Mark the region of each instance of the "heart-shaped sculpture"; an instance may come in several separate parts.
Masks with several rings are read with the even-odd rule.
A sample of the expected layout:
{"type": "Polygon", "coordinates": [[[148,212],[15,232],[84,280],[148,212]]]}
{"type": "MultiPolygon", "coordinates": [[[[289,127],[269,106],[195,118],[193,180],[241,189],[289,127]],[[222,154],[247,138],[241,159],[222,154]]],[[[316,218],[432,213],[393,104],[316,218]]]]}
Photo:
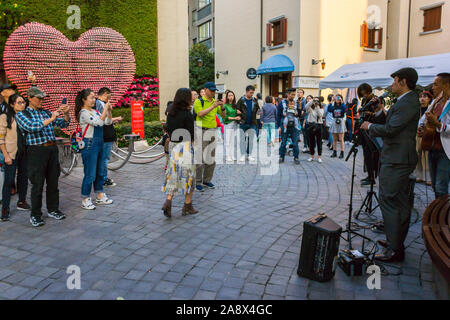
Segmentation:
{"type": "Polygon", "coordinates": [[[110,28],[94,28],[82,34],[78,40],[74,42],[69,41],[64,35],[53,27],[33,22],[21,26],[11,34],[6,43],[4,53],[4,65],[6,73],[10,81],[18,86],[19,92],[25,95],[31,84],[27,80],[29,70],[37,77],[37,85],[50,96],[44,100],[44,108],[51,111],[57,109],[61,104],[63,98],[67,98],[71,111],[72,124],[65,132],[70,134],[78,125],[74,115],[76,93],[83,89],[90,88],[96,93],[101,87],[108,87],[112,90],[111,104],[114,105],[122,96],[132,82],[136,68],[134,54],[129,44],[121,34],[110,28]]]}

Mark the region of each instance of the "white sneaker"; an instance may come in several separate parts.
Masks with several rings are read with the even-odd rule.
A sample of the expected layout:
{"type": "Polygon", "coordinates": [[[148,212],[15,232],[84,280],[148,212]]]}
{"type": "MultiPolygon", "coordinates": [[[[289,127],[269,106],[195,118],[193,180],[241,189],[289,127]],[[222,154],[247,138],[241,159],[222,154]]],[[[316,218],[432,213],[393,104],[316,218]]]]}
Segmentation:
{"type": "Polygon", "coordinates": [[[323,163],[323,161],[320,157],[318,160],[319,163],[323,163]]]}
{"type": "Polygon", "coordinates": [[[226,157],[226,162],[233,162],[233,159],[230,157],[226,157]]]}
{"type": "Polygon", "coordinates": [[[113,203],[113,200],[108,198],[105,193],[103,197],[99,199],[98,197],[96,200],[96,204],[99,205],[109,205],[113,203]]]}
{"type": "Polygon", "coordinates": [[[315,161],[314,160],[314,158],[310,158],[306,161],[311,162],[315,161]]]}
{"type": "Polygon", "coordinates": [[[308,152],[308,148],[303,148],[302,152],[304,152],[302,153],[308,152]]]}
{"type": "Polygon", "coordinates": [[[90,198],[88,198],[82,201],[82,208],[86,210],[95,210],[96,208],[96,206],[92,203],[92,199],[90,198]]]}
{"type": "Polygon", "coordinates": [[[257,161],[254,157],[250,156],[248,158],[249,162],[256,162],[257,161]]]}
{"type": "Polygon", "coordinates": [[[244,155],[245,156],[241,156],[239,160],[239,162],[245,162],[246,160],[246,156],[244,155]]]}

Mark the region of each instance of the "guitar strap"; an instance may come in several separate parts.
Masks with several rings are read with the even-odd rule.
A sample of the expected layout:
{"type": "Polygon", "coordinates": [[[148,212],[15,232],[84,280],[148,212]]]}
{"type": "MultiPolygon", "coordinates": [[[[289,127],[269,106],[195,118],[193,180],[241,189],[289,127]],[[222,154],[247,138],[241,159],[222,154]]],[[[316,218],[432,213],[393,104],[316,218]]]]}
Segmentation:
{"type": "Polygon", "coordinates": [[[448,101],[447,100],[447,104],[441,115],[439,119],[440,122],[446,114],[446,113],[450,111],[450,102],[448,101]]]}

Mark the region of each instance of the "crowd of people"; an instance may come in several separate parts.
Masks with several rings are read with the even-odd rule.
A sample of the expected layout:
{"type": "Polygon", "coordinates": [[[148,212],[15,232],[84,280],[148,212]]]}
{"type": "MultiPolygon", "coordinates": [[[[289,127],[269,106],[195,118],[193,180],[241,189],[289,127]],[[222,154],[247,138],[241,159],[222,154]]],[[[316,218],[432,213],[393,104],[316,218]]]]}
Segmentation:
{"type": "MultiPolygon", "coordinates": [[[[44,188],[46,184],[46,205],[48,212],[47,216],[57,220],[62,220],[67,217],[59,208],[59,191],[58,187],[60,172],[59,152],[54,127],[67,128],[73,120],[69,116],[70,107],[66,104],[67,99],[63,99],[62,105],[53,112],[48,111],[43,108],[43,101],[48,95],[36,86],[36,77],[30,74],[28,79],[31,83],[26,97],[16,93],[16,87],[5,83],[0,89],[3,101],[0,107],[0,160],[4,174],[4,180],[2,190],[2,206],[1,221],[9,221],[11,216],[10,203],[17,186],[18,196],[17,209],[31,211],[30,222],[33,227],[40,227],[44,225],[42,206],[44,188]],[[31,205],[27,203],[28,180],[31,184],[31,205]]],[[[81,204],[83,209],[92,210],[96,208],[90,197],[92,190],[97,194],[96,205],[108,205],[114,202],[104,194],[104,186],[116,186],[113,180],[108,178],[107,166],[113,144],[116,138],[113,122],[120,122],[122,118],[112,118],[109,100],[111,96],[111,89],[104,87],[96,93],[89,89],[84,89],[77,94],[75,106],[75,113],[83,134],[78,148],[81,152],[84,168],[84,176],[81,188],[82,199],[81,204]]]]}
{"type": "Polygon", "coordinates": [[[289,89],[284,99],[267,96],[264,103],[255,93],[254,86],[248,86],[243,96],[238,99],[233,91],[226,91],[224,100],[220,95],[215,99],[217,89],[214,83],[206,83],[199,96],[187,88],[178,90],[173,103],[168,108],[167,124],[170,142],[169,163],[163,190],[168,195],[162,210],[167,217],[172,217],[172,198],[181,190],[186,198],[182,214],[198,214],[192,204],[193,192],[216,188],[212,182],[215,165],[215,154],[220,118],[225,122],[225,155],[227,162],[255,160],[252,156],[253,140],[263,132],[269,147],[274,147],[276,140],[281,141],[279,152],[279,162],[284,163],[288,146],[292,146],[295,164],[299,164],[300,136],[303,135],[304,151],[310,153],[309,162],[315,161],[317,149],[317,162],[322,163],[322,144],[326,139],[334,157],[344,158],[346,140],[356,146],[362,145],[364,153],[364,168],[369,177],[361,180],[361,186],[374,186],[378,174],[380,186],[380,203],[385,229],[386,239],[378,243],[386,249],[375,258],[380,261],[395,262],[404,261],[404,241],[408,232],[411,209],[411,175],[416,169],[418,182],[431,182],[436,198],[449,194],[450,169],[450,73],[437,74],[432,91],[422,91],[419,96],[415,90],[419,75],[413,68],[404,68],[393,74],[392,93],[398,97],[387,111],[384,96],[376,97],[370,85],[364,82],[357,90],[361,103],[356,98],[346,104],[342,95],[328,95],[326,105],[323,97],[304,96],[304,90],[289,89]],[[188,129],[191,139],[180,139],[180,135],[170,135],[178,129],[188,129]],[[195,139],[202,139],[200,150],[194,150],[195,139]],[[239,147],[234,147],[235,137],[240,134],[239,147]],[[195,137],[195,127],[201,128],[201,134],[195,137]],[[241,151],[239,160],[234,154],[237,148],[241,151]],[[194,159],[200,153],[200,163],[196,164],[194,159]],[[209,159],[202,158],[208,153],[209,159]],[[424,142],[432,139],[428,145],[424,142]]]}
{"type": "MultiPolygon", "coordinates": [[[[295,164],[299,164],[301,137],[303,141],[303,152],[311,154],[307,161],[323,163],[323,141],[328,141],[327,147],[332,151],[330,158],[344,158],[345,144],[361,144],[364,152],[364,167],[369,176],[361,181],[362,186],[373,185],[379,173],[381,204],[385,221],[392,220],[394,206],[402,206],[402,197],[392,198],[384,180],[392,177],[392,166],[405,165],[403,179],[413,163],[417,181],[431,185],[437,198],[447,194],[450,177],[449,111],[450,78],[448,73],[438,74],[431,90],[415,94],[417,72],[409,70],[394,74],[393,93],[401,96],[387,112],[383,97],[375,97],[369,84],[362,84],[358,89],[358,99],[345,103],[342,94],[329,94],[326,105],[324,97],[305,96],[303,89],[289,89],[283,98],[256,95],[254,86],[248,86],[240,98],[230,89],[216,98],[217,88],[213,82],[206,83],[199,94],[187,88],[179,89],[166,111],[167,121],[164,125],[166,160],[165,179],[162,190],[168,195],[162,209],[166,217],[172,217],[172,198],[182,191],[185,197],[182,215],[196,214],[192,201],[194,193],[214,188],[215,155],[219,136],[223,133],[226,162],[256,162],[254,155],[255,141],[264,136],[268,147],[273,149],[279,141],[279,163],[284,163],[288,148],[292,149],[295,164]],[[414,153],[410,149],[409,127],[414,127],[414,153]],[[410,107],[398,113],[399,101],[410,107]],[[398,145],[393,137],[399,135],[404,139],[398,145]],[[196,141],[201,141],[197,150],[195,145],[196,141]],[[382,142],[377,142],[376,137],[382,137],[382,142]],[[412,111],[417,104],[417,113],[412,111]],[[410,122],[404,124],[406,116],[410,122]],[[188,139],[182,132],[188,132],[188,139]]],[[[52,113],[42,108],[43,102],[47,95],[35,85],[35,76],[29,75],[31,84],[26,97],[16,94],[14,86],[5,84],[0,89],[3,101],[0,107],[0,161],[3,165],[4,175],[1,221],[9,221],[11,196],[18,190],[17,210],[31,210],[30,222],[35,228],[44,225],[42,210],[43,189],[45,183],[48,216],[61,221],[66,215],[59,210],[59,196],[58,183],[60,172],[58,150],[54,128],[67,128],[72,120],[69,115],[69,107],[64,99],[62,105],[52,113]],[[31,182],[31,205],[27,203],[28,180],[31,182]]],[[[92,211],[99,205],[109,205],[114,202],[106,194],[103,188],[117,185],[108,176],[107,166],[116,136],[113,124],[123,119],[112,117],[111,90],[105,87],[96,92],[87,88],[77,93],[75,104],[75,114],[82,137],[78,145],[84,165],[84,175],[81,188],[81,207],[92,211]],[[93,191],[97,195],[94,202],[91,197],[93,191]]],[[[387,242],[398,241],[390,247],[394,252],[401,251],[401,238],[391,239],[387,242]]]]}
{"type": "Polygon", "coordinates": [[[215,168],[215,153],[222,124],[224,128],[224,147],[226,163],[244,163],[247,159],[251,164],[257,161],[254,155],[255,141],[265,136],[268,147],[274,149],[276,142],[281,142],[279,148],[279,163],[284,163],[288,148],[292,149],[295,164],[300,164],[300,136],[302,136],[304,147],[302,151],[310,154],[309,162],[317,161],[322,164],[323,142],[328,140],[328,146],[331,151],[330,158],[338,157],[338,147],[340,148],[339,159],[344,159],[345,144],[352,144],[352,134],[357,118],[357,98],[346,106],[343,96],[330,94],[326,105],[323,97],[306,96],[303,89],[288,89],[283,98],[268,96],[263,101],[261,94],[255,95],[255,88],[251,86],[246,87],[245,92],[239,99],[233,91],[228,90],[216,98],[217,88],[214,83],[208,81],[199,92],[193,90],[188,95],[188,89],[179,89],[173,101],[169,102],[166,112],[167,122],[164,126],[166,159],[166,177],[163,189],[168,195],[162,210],[167,217],[171,217],[171,203],[173,196],[182,190],[186,198],[185,206],[192,207],[192,194],[195,190],[199,192],[216,188],[212,182],[215,168]],[[178,136],[172,138],[172,133],[179,129],[191,132],[190,145],[178,136]],[[201,148],[195,151],[193,144],[195,139],[201,139],[201,148]],[[175,144],[182,144],[182,152],[172,153],[175,144]],[[200,154],[200,161],[196,163],[194,175],[194,158],[200,154]],[[190,155],[191,162],[186,162],[183,152],[190,155]],[[202,156],[209,151],[210,161],[206,161],[202,156]],[[194,136],[194,128],[199,128],[200,136],[194,136]]]}

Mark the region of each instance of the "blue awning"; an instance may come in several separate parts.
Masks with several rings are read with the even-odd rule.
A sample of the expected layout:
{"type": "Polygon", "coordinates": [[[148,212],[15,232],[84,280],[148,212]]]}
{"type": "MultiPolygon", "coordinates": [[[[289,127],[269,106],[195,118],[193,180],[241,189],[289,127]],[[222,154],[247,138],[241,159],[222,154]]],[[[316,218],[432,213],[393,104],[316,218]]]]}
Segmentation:
{"type": "Polygon", "coordinates": [[[283,55],[279,54],[271,57],[265,60],[259,67],[257,71],[257,75],[273,73],[287,72],[291,72],[295,70],[295,67],[293,63],[290,58],[285,55],[283,55]]]}

